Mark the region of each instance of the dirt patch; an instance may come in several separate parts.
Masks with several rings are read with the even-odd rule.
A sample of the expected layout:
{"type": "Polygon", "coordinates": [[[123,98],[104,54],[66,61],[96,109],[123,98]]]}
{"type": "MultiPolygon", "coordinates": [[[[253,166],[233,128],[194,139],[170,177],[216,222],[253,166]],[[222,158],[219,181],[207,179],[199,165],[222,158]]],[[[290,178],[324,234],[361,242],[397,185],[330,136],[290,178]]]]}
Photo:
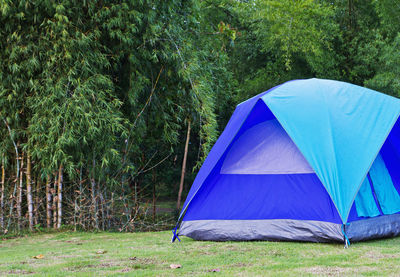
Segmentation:
{"type": "Polygon", "coordinates": [[[120,264],[115,262],[102,262],[104,263],[97,264],[79,265],[71,267],[70,266],[67,270],[72,272],[76,272],[83,271],[86,269],[93,268],[101,269],[99,268],[107,268],[116,266],[120,266],[120,264]]]}
{"type": "Polygon", "coordinates": [[[241,251],[246,251],[246,249],[240,249],[240,247],[233,245],[228,245],[224,247],[224,249],[232,251],[239,251],[243,252],[241,251]]]}
{"type": "Polygon", "coordinates": [[[131,269],[129,270],[147,269],[151,268],[158,265],[158,266],[162,264],[161,261],[157,261],[156,259],[150,258],[131,257],[130,259],[129,257],[129,264],[125,265],[125,269],[129,267],[131,269]]]}
{"type": "Polygon", "coordinates": [[[114,260],[104,260],[100,262],[102,263],[97,264],[81,265],[79,265],[73,268],[105,268],[121,266],[123,265],[119,262],[114,260]]]}
{"type": "Polygon", "coordinates": [[[287,255],[283,252],[278,250],[271,250],[266,254],[273,257],[282,257],[287,255]]]}
{"type": "Polygon", "coordinates": [[[104,262],[106,263],[102,263],[95,267],[104,268],[105,268],[117,266],[121,266],[121,264],[116,262],[104,262]]]}
{"type": "Polygon", "coordinates": [[[131,260],[133,264],[144,264],[146,265],[151,264],[155,264],[157,263],[155,259],[149,258],[145,258],[133,257],[136,258],[131,260]]]}
{"type": "Polygon", "coordinates": [[[237,264],[233,264],[232,267],[240,267],[238,268],[245,267],[249,267],[253,265],[249,263],[235,263],[237,264]]]}
{"type": "Polygon", "coordinates": [[[66,268],[68,269],[66,270],[73,272],[80,271],[85,268],[92,268],[96,266],[97,265],[91,264],[87,264],[89,265],[78,265],[66,268]]]}
{"type": "Polygon", "coordinates": [[[197,255],[204,255],[208,256],[211,255],[215,255],[216,253],[209,251],[205,250],[201,250],[197,252],[197,255]]]}
{"type": "Polygon", "coordinates": [[[385,254],[377,252],[372,251],[368,251],[361,257],[363,258],[374,259],[374,260],[378,259],[393,258],[399,258],[400,256],[400,255],[392,254],[385,254]]]}
{"type": "Polygon", "coordinates": [[[123,272],[121,273],[126,272],[130,272],[131,270],[131,268],[123,268],[123,269],[116,271],[119,272],[123,272]]]}
{"type": "Polygon", "coordinates": [[[15,274],[22,275],[35,274],[35,272],[23,270],[17,269],[9,271],[8,270],[7,274],[15,274]]]}
{"type": "Polygon", "coordinates": [[[348,268],[343,268],[335,266],[329,266],[325,267],[321,266],[313,266],[315,267],[303,268],[302,267],[301,271],[304,272],[316,275],[329,276],[341,276],[344,274],[349,272],[351,270],[348,268]]]}
{"type": "Polygon", "coordinates": [[[197,248],[209,248],[213,245],[209,244],[201,244],[197,246],[195,247],[197,248]]]}
{"type": "Polygon", "coordinates": [[[68,244],[83,245],[81,244],[85,243],[89,241],[87,240],[73,239],[71,240],[59,240],[59,242],[68,243],[68,244]]]}

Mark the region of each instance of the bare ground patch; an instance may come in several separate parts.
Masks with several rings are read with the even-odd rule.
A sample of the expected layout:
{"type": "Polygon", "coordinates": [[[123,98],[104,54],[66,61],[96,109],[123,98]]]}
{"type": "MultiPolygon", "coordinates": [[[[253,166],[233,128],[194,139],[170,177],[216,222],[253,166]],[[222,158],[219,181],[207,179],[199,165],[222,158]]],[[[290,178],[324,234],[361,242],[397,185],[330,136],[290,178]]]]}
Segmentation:
{"type": "Polygon", "coordinates": [[[129,268],[123,268],[123,269],[116,271],[119,272],[124,273],[125,272],[129,272],[133,269],[129,268]]]}
{"type": "Polygon", "coordinates": [[[384,254],[379,252],[371,251],[367,251],[362,257],[362,258],[375,259],[373,260],[379,259],[396,258],[400,258],[400,254],[384,254]]]}
{"type": "Polygon", "coordinates": [[[146,258],[134,257],[137,258],[132,260],[131,259],[132,263],[137,264],[159,264],[155,259],[151,258],[146,258]]]}
{"type": "Polygon", "coordinates": [[[229,244],[220,248],[223,248],[221,249],[232,251],[243,252],[247,252],[252,251],[254,250],[248,247],[243,245],[233,244],[229,244]]]}
{"type": "Polygon", "coordinates": [[[103,262],[99,264],[79,265],[68,267],[67,270],[73,272],[81,272],[86,270],[84,269],[104,269],[114,267],[120,267],[124,266],[123,264],[116,262],[103,262]]]}
{"type": "Polygon", "coordinates": [[[35,272],[31,271],[24,270],[18,269],[13,269],[15,270],[11,270],[6,273],[7,274],[11,274],[24,275],[35,274],[35,272]]]}
{"type": "Polygon", "coordinates": [[[248,263],[240,263],[242,262],[231,265],[231,267],[240,267],[238,268],[246,267],[250,267],[254,264],[248,263]]]}
{"type": "Polygon", "coordinates": [[[314,275],[331,276],[341,276],[346,273],[350,273],[350,269],[348,268],[344,268],[336,266],[314,266],[312,267],[305,268],[299,269],[303,272],[309,273],[314,275]]]}
{"type": "Polygon", "coordinates": [[[273,257],[282,257],[287,255],[287,254],[280,250],[271,250],[266,253],[266,254],[273,257]]]}
{"type": "Polygon", "coordinates": [[[366,266],[345,267],[333,266],[315,266],[311,267],[298,269],[302,272],[305,272],[311,274],[321,276],[342,276],[352,274],[359,274],[367,272],[375,271],[377,268],[366,266]]]}

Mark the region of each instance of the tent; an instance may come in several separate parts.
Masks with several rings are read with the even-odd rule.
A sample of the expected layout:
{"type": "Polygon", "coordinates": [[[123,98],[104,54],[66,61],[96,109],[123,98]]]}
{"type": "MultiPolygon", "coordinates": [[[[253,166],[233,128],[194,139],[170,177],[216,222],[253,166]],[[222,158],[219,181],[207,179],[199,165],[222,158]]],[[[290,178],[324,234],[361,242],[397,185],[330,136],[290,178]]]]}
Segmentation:
{"type": "Polygon", "coordinates": [[[230,240],[286,240],[324,242],[347,242],[400,235],[400,120],[400,100],[366,88],[343,82],[313,78],[304,80],[293,80],[273,88],[238,105],[226,127],[204,162],[189,192],[174,232],[173,242],[179,234],[199,240],[225,241],[230,240]]]}

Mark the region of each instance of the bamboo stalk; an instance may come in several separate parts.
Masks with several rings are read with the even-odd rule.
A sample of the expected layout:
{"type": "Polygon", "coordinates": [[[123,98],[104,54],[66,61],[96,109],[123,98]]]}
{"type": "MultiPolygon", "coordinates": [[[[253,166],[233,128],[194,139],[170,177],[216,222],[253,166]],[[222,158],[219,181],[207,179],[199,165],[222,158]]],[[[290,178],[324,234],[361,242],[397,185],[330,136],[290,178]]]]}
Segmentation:
{"type": "Polygon", "coordinates": [[[101,222],[103,232],[105,230],[105,226],[104,222],[105,218],[104,207],[104,200],[102,192],[100,190],[99,195],[100,201],[101,217],[102,217],[101,222]]]}
{"type": "Polygon", "coordinates": [[[56,229],[57,227],[57,206],[58,198],[56,193],[57,189],[57,175],[55,172],[54,177],[54,184],[52,189],[53,201],[52,205],[53,219],[53,228],[56,229]]]}
{"type": "Polygon", "coordinates": [[[80,167],[79,176],[79,191],[74,191],[74,212],[73,217],[74,227],[74,231],[77,231],[78,217],[77,219],[78,213],[78,197],[80,200],[81,195],[81,191],[82,175],[82,166],[80,167]]]}
{"type": "Polygon", "coordinates": [[[59,168],[58,175],[58,190],[57,205],[58,209],[57,220],[57,229],[61,228],[62,218],[62,193],[63,175],[63,168],[61,163],[59,168]]]}
{"type": "Polygon", "coordinates": [[[17,177],[14,182],[14,188],[11,196],[9,197],[11,198],[9,212],[9,216],[8,220],[7,227],[4,231],[6,234],[10,228],[11,224],[12,217],[13,213],[14,204],[14,200],[17,188],[17,177]]]}
{"type": "Polygon", "coordinates": [[[155,172],[156,171],[152,170],[152,176],[153,190],[152,197],[153,195],[152,199],[153,198],[152,204],[153,212],[153,222],[155,222],[156,218],[156,177],[155,172]]]}
{"type": "Polygon", "coordinates": [[[82,195],[83,193],[82,182],[83,184],[82,175],[82,167],[81,165],[80,174],[79,192],[79,222],[80,226],[84,227],[83,218],[83,199],[82,195]]]}
{"type": "Polygon", "coordinates": [[[18,226],[17,225],[19,231],[21,228],[22,211],[21,207],[22,201],[23,181],[23,176],[24,158],[24,152],[22,152],[21,163],[21,169],[19,181],[19,185],[17,195],[17,208],[18,226]]]}
{"type": "Polygon", "coordinates": [[[98,229],[98,221],[96,197],[96,184],[94,178],[92,178],[91,181],[91,188],[92,206],[92,214],[93,218],[94,228],[98,229]]]}
{"type": "Polygon", "coordinates": [[[39,204],[40,200],[39,195],[40,197],[40,191],[41,187],[40,178],[36,178],[36,186],[35,193],[34,210],[34,224],[37,225],[38,225],[39,221],[39,204]]]}
{"type": "Polygon", "coordinates": [[[3,155],[2,162],[1,179],[0,204],[0,225],[1,229],[4,229],[4,198],[5,180],[5,166],[4,157],[3,155]]]}
{"type": "MultiPolygon", "coordinates": [[[[111,226],[110,221],[110,202],[109,200],[106,204],[106,215],[107,225],[107,229],[110,229],[110,224],[111,226]]],[[[107,193],[106,186],[104,191],[105,197],[105,201],[107,201],[107,193]]]]}
{"type": "Polygon", "coordinates": [[[31,161],[30,154],[28,151],[27,156],[27,161],[26,176],[27,198],[28,212],[29,224],[29,228],[32,232],[33,228],[33,208],[32,193],[32,189],[31,170],[31,161]]]}
{"type": "Polygon", "coordinates": [[[190,137],[191,125],[190,120],[188,120],[188,124],[186,140],[185,145],[184,156],[182,166],[181,176],[179,190],[178,195],[177,206],[177,210],[180,210],[181,203],[181,199],[183,188],[185,175],[187,158],[188,148],[189,141],[190,137]]]}
{"type": "Polygon", "coordinates": [[[92,206],[94,228],[98,230],[99,229],[98,220],[97,210],[96,191],[95,172],[95,168],[96,162],[94,156],[93,154],[92,174],[91,181],[91,188],[92,206]]]}
{"type": "Polygon", "coordinates": [[[5,231],[6,233],[9,229],[11,224],[11,220],[13,211],[13,206],[14,206],[13,202],[14,200],[17,187],[17,183],[19,178],[20,171],[19,158],[19,154],[17,145],[14,140],[13,138],[11,129],[7,122],[5,118],[3,118],[3,121],[6,126],[7,127],[10,138],[13,144],[16,155],[16,164],[17,166],[16,171],[16,175],[14,183],[14,188],[13,192],[11,196],[10,207],[9,212],[9,216],[6,230],[5,231]]]}
{"type": "Polygon", "coordinates": [[[50,177],[51,176],[47,175],[46,184],[46,218],[47,228],[50,228],[51,226],[51,194],[50,181],[50,177]]]}
{"type": "MultiPolygon", "coordinates": [[[[114,213],[114,192],[111,192],[111,215],[115,214],[114,213]]],[[[111,217],[109,219],[109,224],[110,226],[111,217]]]]}

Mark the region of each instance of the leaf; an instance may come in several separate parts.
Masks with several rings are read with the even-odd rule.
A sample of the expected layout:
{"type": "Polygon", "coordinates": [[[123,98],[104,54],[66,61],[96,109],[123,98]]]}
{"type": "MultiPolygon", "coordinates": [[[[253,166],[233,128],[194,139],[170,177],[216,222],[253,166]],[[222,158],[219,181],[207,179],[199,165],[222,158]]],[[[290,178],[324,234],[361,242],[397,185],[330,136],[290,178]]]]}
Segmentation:
{"type": "Polygon", "coordinates": [[[33,256],[34,259],[43,259],[44,257],[44,255],[42,254],[40,254],[36,256],[33,256]]]}
{"type": "Polygon", "coordinates": [[[183,267],[179,264],[171,264],[170,267],[172,269],[177,269],[183,267]]]}

